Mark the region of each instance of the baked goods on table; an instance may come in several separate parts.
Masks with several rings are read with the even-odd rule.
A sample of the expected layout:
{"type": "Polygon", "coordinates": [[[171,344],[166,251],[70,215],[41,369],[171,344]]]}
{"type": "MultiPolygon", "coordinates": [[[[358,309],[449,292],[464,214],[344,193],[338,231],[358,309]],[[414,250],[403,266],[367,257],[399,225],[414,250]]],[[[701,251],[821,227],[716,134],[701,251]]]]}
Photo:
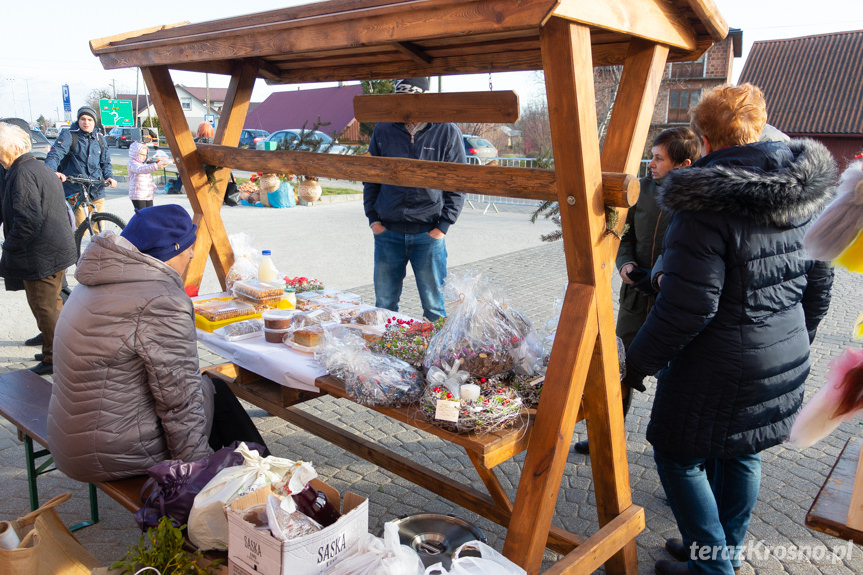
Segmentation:
{"type": "Polygon", "coordinates": [[[239,280],[234,283],[232,289],[234,295],[238,295],[252,299],[262,299],[283,296],[284,288],[284,284],[280,282],[275,282],[256,280],[239,280]]]}
{"type": "Polygon", "coordinates": [[[261,319],[254,318],[229,324],[214,330],[215,334],[220,336],[229,341],[234,341],[244,339],[258,335],[263,331],[264,323],[261,319]]]}
{"type": "Polygon", "coordinates": [[[362,325],[382,325],[386,324],[388,320],[394,316],[394,312],[383,308],[374,307],[372,308],[363,310],[356,314],[351,321],[354,323],[362,325]]]}
{"type": "Polygon", "coordinates": [[[222,299],[217,298],[194,302],[195,313],[208,320],[214,322],[250,315],[255,313],[255,308],[250,304],[231,299],[222,299]]]}
{"type": "Polygon", "coordinates": [[[320,308],[298,313],[291,318],[291,327],[295,329],[323,323],[340,323],[342,318],[334,311],[327,308],[320,308]]]}
{"type": "Polygon", "coordinates": [[[270,309],[263,312],[261,317],[264,323],[264,326],[270,329],[286,329],[291,327],[291,319],[298,313],[296,310],[284,309],[270,309]]]}

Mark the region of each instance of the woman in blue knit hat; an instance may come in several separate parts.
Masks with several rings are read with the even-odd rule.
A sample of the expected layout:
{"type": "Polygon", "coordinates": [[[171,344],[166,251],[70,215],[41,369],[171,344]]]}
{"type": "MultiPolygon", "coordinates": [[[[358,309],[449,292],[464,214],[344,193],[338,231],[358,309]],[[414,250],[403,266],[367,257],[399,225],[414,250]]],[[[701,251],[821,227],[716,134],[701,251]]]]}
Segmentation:
{"type": "Polygon", "coordinates": [[[57,467],[71,478],[87,482],[105,481],[143,474],[151,465],[170,459],[196,461],[234,440],[264,442],[240,404],[225,386],[213,389],[213,382],[201,374],[198,360],[193,306],[184,289],[183,275],[193,255],[197,229],[185,209],[177,205],[161,205],[138,210],[120,236],[107,231],[95,237],[77,264],[76,277],[79,282],[58,321],[56,331],[54,382],[49,410],[48,441],[57,467]],[[217,422],[224,406],[233,409],[230,436],[221,435],[226,429],[214,421],[214,403],[217,422]]]}

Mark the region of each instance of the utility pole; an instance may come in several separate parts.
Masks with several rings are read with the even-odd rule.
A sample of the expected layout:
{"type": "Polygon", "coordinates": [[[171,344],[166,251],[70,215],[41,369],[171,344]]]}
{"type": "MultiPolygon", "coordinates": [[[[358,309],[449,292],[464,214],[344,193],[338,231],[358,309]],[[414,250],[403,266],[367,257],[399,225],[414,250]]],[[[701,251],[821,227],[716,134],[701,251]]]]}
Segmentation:
{"type": "Polygon", "coordinates": [[[28,106],[30,115],[30,122],[34,121],[33,119],[32,106],[29,91],[29,79],[25,79],[25,83],[27,91],[28,102],[28,106]]]}
{"type": "Polygon", "coordinates": [[[117,100],[116,99],[116,80],[114,79],[112,79],[113,95],[113,99],[117,100]]]}

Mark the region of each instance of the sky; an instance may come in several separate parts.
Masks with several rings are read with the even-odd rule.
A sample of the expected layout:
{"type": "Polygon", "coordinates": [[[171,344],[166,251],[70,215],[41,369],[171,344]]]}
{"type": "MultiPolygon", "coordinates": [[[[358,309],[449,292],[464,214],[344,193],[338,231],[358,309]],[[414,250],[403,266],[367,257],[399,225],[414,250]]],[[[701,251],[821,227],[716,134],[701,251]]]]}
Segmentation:
{"type": "MultiPolygon", "coordinates": [[[[17,116],[34,122],[42,114],[50,121],[63,118],[62,84],[69,84],[72,113],[83,104],[94,89],[131,94],[144,91],[143,82],[134,69],[104,70],[89,48],[90,40],[160,25],[189,21],[194,23],[249,13],[235,0],[184,1],[152,4],[131,2],[87,3],[65,0],[30,0],[5,13],[0,47],[0,117],[17,116]]],[[[753,41],[863,29],[863,10],[859,10],[859,0],[821,0],[815,2],[800,0],[713,0],[729,26],[743,30],[743,57],[735,60],[732,81],[737,80],[753,41]]],[[[490,79],[494,90],[516,90],[522,103],[536,97],[541,91],[532,73],[494,73],[490,79]]],[[[489,88],[489,74],[467,76],[448,76],[443,78],[443,91],[483,91],[489,88]]],[[[272,92],[296,89],[295,85],[268,86],[260,79],[254,89],[252,101],[261,102],[272,92]]],[[[306,3],[288,0],[256,0],[251,11],[258,12],[306,3]]],[[[174,83],[204,87],[206,79],[203,74],[171,72],[174,83]]],[[[209,87],[227,87],[228,77],[209,75],[209,87]]],[[[325,87],[333,84],[316,84],[303,87],[325,87]]]]}

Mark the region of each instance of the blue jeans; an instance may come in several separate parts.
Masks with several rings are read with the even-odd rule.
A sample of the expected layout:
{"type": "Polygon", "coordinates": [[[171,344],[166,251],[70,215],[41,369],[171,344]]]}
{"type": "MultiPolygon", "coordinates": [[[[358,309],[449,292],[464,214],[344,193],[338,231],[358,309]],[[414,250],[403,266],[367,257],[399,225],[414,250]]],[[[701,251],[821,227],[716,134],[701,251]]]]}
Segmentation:
{"type": "Polygon", "coordinates": [[[423,310],[423,316],[432,322],[446,316],[443,294],[441,288],[446,276],[447,267],[446,262],[447,255],[444,238],[437,240],[433,238],[426,232],[414,234],[404,234],[386,230],[374,236],[375,247],[374,258],[374,282],[377,307],[397,311],[408,262],[414,272],[423,310]]]}
{"type": "Polygon", "coordinates": [[[761,473],[761,458],[759,454],[724,459],[682,458],[654,451],[654,456],[660,478],[685,546],[690,550],[689,570],[694,574],[712,574],[733,575],[733,568],[741,565],[740,555],[753,509],[758,495],[761,473]],[[710,469],[713,477],[708,477],[706,467],[710,469]]]}

